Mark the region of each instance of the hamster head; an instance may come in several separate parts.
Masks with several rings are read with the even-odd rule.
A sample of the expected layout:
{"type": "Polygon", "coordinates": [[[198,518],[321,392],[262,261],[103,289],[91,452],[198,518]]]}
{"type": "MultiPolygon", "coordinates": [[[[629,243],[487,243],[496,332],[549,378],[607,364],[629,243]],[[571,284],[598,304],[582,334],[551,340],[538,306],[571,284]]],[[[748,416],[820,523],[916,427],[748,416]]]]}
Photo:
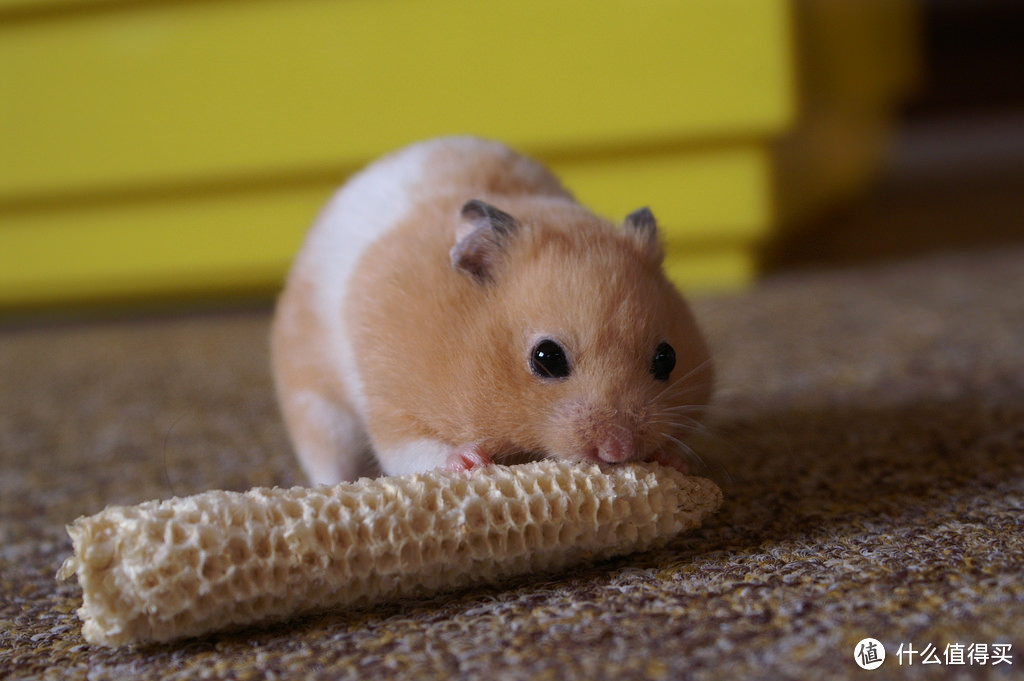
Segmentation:
{"type": "Polygon", "coordinates": [[[621,227],[600,219],[579,206],[562,201],[537,201],[510,208],[515,215],[476,199],[464,205],[451,263],[490,299],[478,339],[489,344],[487,370],[480,377],[489,409],[480,429],[493,431],[497,449],[510,447],[536,455],[610,463],[643,460],[684,450],[683,441],[697,426],[712,389],[713,373],[707,346],[685,301],[662,272],[662,252],[655,218],[646,207],[629,215],[621,227]]]}

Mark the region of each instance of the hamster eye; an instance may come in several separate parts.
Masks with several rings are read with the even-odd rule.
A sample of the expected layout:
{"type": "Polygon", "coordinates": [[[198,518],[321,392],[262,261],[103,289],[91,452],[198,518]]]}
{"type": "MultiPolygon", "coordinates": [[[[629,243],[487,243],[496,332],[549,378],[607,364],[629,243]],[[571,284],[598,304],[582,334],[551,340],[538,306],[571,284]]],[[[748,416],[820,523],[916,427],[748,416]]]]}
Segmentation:
{"type": "Polygon", "coordinates": [[[675,366],[676,360],[674,349],[667,342],[661,342],[657,348],[651,364],[651,372],[654,376],[656,380],[666,381],[668,378],[675,366]]]}
{"type": "Polygon", "coordinates": [[[540,377],[561,379],[570,376],[571,370],[564,350],[556,341],[546,339],[539,342],[532,351],[530,361],[530,367],[534,374],[540,377]]]}

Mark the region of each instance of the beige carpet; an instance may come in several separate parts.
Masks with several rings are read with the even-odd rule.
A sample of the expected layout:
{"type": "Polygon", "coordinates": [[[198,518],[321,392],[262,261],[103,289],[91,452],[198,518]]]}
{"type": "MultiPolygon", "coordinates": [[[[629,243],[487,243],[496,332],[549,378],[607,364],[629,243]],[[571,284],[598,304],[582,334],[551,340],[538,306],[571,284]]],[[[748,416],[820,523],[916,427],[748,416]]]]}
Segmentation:
{"type": "Polygon", "coordinates": [[[700,447],[710,475],[724,486],[724,508],[706,527],[658,552],[430,600],[302,619],[284,625],[164,646],[110,650],[84,645],[75,611],[81,596],[75,584],[57,584],[52,576],[71,549],[62,525],[111,504],[217,489],[300,482],[274,403],[267,366],[267,311],[7,329],[0,338],[0,678],[350,679],[423,678],[557,679],[1022,678],[1024,667],[1024,250],[1017,248],[967,255],[931,256],[889,265],[776,277],[743,294],[698,300],[696,306],[717,354],[721,378],[713,438],[700,447]],[[880,670],[865,673],[853,661],[856,642],[868,636],[881,640],[888,654],[880,670]],[[937,649],[938,665],[896,656],[899,645],[937,649]],[[994,664],[996,644],[1009,644],[1009,663],[994,664]],[[978,655],[984,643],[991,654],[983,667],[978,655]]]}

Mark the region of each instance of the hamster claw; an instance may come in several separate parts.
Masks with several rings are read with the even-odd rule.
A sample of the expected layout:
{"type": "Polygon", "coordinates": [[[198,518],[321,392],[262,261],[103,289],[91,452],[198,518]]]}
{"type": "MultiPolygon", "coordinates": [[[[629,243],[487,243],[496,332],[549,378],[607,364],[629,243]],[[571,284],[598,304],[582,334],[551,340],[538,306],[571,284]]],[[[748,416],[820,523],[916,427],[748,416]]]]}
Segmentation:
{"type": "Polygon", "coordinates": [[[467,472],[493,463],[491,456],[487,453],[476,443],[470,443],[461,446],[452,451],[448,456],[445,468],[446,470],[456,472],[467,472]]]}

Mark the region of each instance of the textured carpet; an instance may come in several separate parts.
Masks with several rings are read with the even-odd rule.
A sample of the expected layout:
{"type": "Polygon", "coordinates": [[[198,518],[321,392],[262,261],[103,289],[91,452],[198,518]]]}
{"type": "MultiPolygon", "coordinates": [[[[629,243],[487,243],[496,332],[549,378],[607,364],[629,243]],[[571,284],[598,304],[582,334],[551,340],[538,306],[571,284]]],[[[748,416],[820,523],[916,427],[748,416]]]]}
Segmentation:
{"type": "Polygon", "coordinates": [[[708,469],[726,493],[723,509],[704,528],[656,552],[430,600],[307,618],[266,629],[213,636],[176,645],[111,650],[87,646],[80,637],[78,586],[54,582],[54,573],[71,548],[62,525],[104,506],[205,490],[300,483],[274,403],[267,366],[267,311],[12,329],[0,333],[0,678],[235,678],[477,678],[541,679],[1022,678],[1024,670],[1024,249],[931,257],[882,266],[775,276],[747,293],[695,301],[717,356],[721,381],[711,437],[699,447],[708,469]],[[875,672],[863,672],[854,661],[855,646],[865,636],[881,640],[888,656],[875,672]],[[901,644],[920,652],[935,647],[937,664],[924,664],[928,655],[897,656],[901,644]],[[997,664],[997,644],[1010,644],[1008,660],[997,664]]]}

